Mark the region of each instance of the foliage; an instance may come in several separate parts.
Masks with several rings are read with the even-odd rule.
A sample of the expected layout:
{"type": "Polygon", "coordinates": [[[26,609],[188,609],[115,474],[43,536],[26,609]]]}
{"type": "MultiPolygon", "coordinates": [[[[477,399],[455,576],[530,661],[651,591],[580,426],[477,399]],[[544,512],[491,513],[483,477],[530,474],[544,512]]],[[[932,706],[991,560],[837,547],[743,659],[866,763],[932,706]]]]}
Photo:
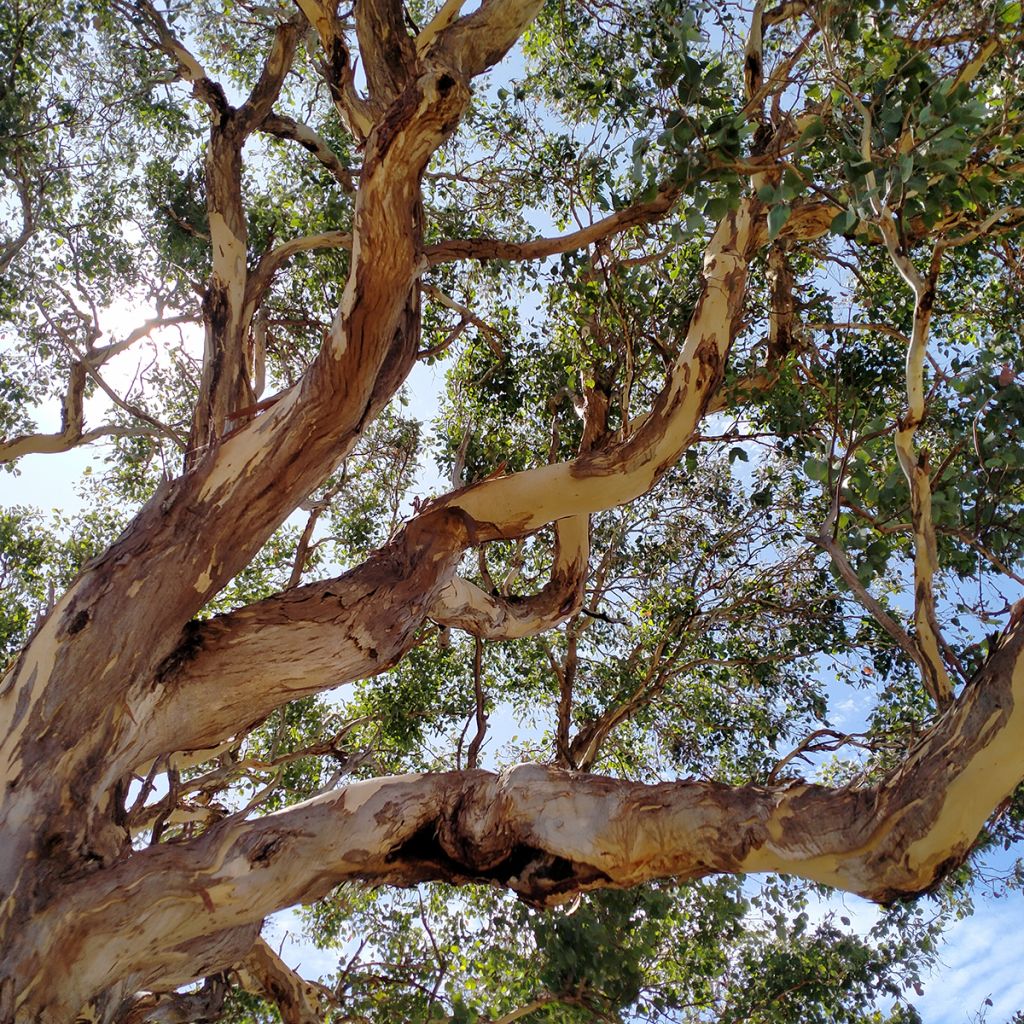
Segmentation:
{"type": "MultiPolygon", "coordinates": [[[[915,663],[865,602],[915,636],[915,503],[894,440],[903,428],[915,297],[898,260],[923,268],[940,247],[926,374],[926,414],[912,442],[928,477],[938,567],[932,585],[946,643],[940,657],[958,689],[987,662],[1024,587],[1024,364],[1021,343],[1024,104],[1020,3],[928,4],[894,0],[825,4],[767,28],[757,96],[743,82],[750,9],[704,1],[548,2],[506,64],[478,85],[462,122],[423,175],[424,242],[551,235],[662,197],[665,210],[618,232],[543,260],[485,259],[437,264],[422,274],[420,368],[339,463],[200,615],[204,620],[371,559],[431,497],[465,484],[573,458],[581,448],[587,395],[608,402],[602,440],[619,442],[655,407],[700,297],[703,252],[718,222],[752,195],[763,203],[770,244],[753,259],[746,303],[721,390],[692,445],[646,496],[592,516],[590,570],[582,607],[555,629],[521,640],[481,640],[427,621],[409,653],[385,673],[281,706],[207,761],[134,779],[125,811],[138,847],[187,841],[230,814],[274,812],[354,778],[540,761],[645,782],[691,777],[762,786],[803,776],[854,787],[894,768],[939,710],[915,663]],[[830,231],[802,238],[792,228],[812,201],[829,204],[830,231]]],[[[89,365],[86,414],[111,428],[72,508],[51,514],[26,505],[21,482],[52,472],[33,454],[16,465],[0,517],[0,658],[13,658],[62,591],[181,470],[202,370],[203,291],[212,266],[207,161],[209,116],[153,29],[157,18],[184,40],[234,104],[251,90],[286,5],[241,3],[17,3],[0,13],[0,208],[15,227],[0,237],[0,428],[6,440],[45,432],[75,364],[89,365]],[[134,339],[135,320],[160,320],[134,339]]],[[[970,860],[936,892],[860,928],[805,883],[727,877],[585,894],[570,909],[542,912],[489,889],[340,890],[305,911],[308,940],[339,958],[328,984],[339,1020],[510,1021],[519,1006],[528,1020],[911,1022],[945,923],[968,910],[979,864],[1020,887],[1021,794],[991,819],[970,860]]],[[[321,155],[268,130],[249,139],[240,181],[250,268],[288,239],[352,231],[362,153],[320,81],[316,33],[307,26],[275,110],[315,131],[321,155]]],[[[353,257],[343,244],[299,250],[272,278],[251,329],[268,397],[301,381],[329,330],[353,257]]],[[[518,601],[544,586],[553,562],[550,530],[470,551],[459,571],[489,593],[518,601]]],[[[277,1019],[272,1005],[236,988],[222,1014],[238,1023],[277,1019]]],[[[428,24],[437,4],[407,4],[410,25],[428,24]]]]}

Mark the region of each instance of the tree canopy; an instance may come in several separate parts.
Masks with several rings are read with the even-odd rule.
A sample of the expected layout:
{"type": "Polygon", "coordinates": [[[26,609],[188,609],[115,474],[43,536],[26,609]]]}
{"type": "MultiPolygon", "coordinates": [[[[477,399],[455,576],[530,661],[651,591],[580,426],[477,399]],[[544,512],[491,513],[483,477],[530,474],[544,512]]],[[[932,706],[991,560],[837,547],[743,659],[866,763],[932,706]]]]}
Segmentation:
{"type": "Polygon", "coordinates": [[[1024,419],[1024,26],[1020,2],[621,0],[274,0],[11,0],[0,7],[0,540],[0,949],[0,1021],[421,1021],[910,1022],[944,924],[970,911],[972,893],[1020,887],[1016,848],[1024,822],[1024,419]],[[261,931],[269,914],[299,904],[310,941],[337,957],[338,971],[315,980],[292,971],[261,931]],[[18,498],[27,474],[80,474],[76,507],[43,511],[18,498]],[[860,927],[829,893],[841,889],[883,905],[876,921],[860,927]]]}

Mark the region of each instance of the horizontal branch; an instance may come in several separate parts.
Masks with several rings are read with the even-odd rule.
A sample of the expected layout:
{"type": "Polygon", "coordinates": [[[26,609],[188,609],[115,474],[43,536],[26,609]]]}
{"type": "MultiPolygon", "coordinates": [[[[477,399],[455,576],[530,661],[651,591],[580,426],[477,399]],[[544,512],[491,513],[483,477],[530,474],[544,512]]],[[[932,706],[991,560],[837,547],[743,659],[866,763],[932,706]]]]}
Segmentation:
{"type": "Polygon", "coordinates": [[[740,786],[691,781],[647,785],[534,765],[519,765],[501,774],[478,771],[387,777],[364,781],[255,821],[236,816],[222,821],[191,842],[152,847],[68,890],[31,924],[68,956],[49,965],[56,991],[88,991],[111,984],[112,975],[159,969],[207,934],[240,927],[285,906],[318,898],[345,881],[403,885],[429,880],[500,885],[539,905],[561,904],[581,890],[631,886],[656,878],[695,879],[711,873],[783,872],[885,902],[926,891],[967,855],[989,814],[1020,783],[1019,749],[1024,737],[1024,625],[1018,624],[954,705],[890,775],[873,787],[833,789],[801,782],[772,786],[740,786]],[[95,957],[87,936],[107,935],[102,957],[95,957]]]}
{"type": "Polygon", "coordinates": [[[665,189],[651,202],[637,204],[611,214],[582,229],[557,237],[540,237],[520,243],[490,238],[477,238],[445,241],[425,248],[425,255],[429,264],[434,265],[463,259],[523,261],[540,259],[580,249],[624,230],[658,220],[670,210],[679,194],[678,189],[665,189]]]}
{"type": "Polygon", "coordinates": [[[161,432],[149,426],[136,426],[108,424],[86,430],[64,429],[55,433],[40,433],[19,435],[9,440],[0,441],[0,464],[14,461],[26,455],[35,454],[59,454],[94,442],[105,437],[161,436],[161,432]]]}
{"type": "Polygon", "coordinates": [[[85,360],[78,360],[72,365],[66,390],[62,402],[62,422],[60,431],[52,433],[30,433],[16,436],[10,439],[0,439],[0,464],[12,462],[25,455],[62,453],[87,444],[104,437],[159,436],[162,432],[151,426],[107,424],[86,430],[84,423],[84,396],[86,380],[91,368],[85,360]]]}

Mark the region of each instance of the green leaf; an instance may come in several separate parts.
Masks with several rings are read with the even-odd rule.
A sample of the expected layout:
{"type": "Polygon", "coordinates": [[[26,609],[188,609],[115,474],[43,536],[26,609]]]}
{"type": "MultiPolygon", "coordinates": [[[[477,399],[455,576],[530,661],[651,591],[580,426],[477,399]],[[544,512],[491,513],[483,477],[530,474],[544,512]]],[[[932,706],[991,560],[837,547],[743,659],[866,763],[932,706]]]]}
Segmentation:
{"type": "Polygon", "coordinates": [[[804,463],[804,471],[810,479],[820,482],[827,481],[829,474],[829,463],[815,458],[809,458],[804,463]]]}
{"type": "Polygon", "coordinates": [[[768,217],[768,233],[769,241],[774,240],[778,235],[782,228],[791,216],[792,210],[791,206],[779,204],[773,207],[769,210],[768,217]]]}
{"type": "Polygon", "coordinates": [[[845,235],[851,232],[857,224],[859,218],[853,210],[848,209],[836,215],[833,219],[830,225],[830,231],[835,234],[845,235]]]}

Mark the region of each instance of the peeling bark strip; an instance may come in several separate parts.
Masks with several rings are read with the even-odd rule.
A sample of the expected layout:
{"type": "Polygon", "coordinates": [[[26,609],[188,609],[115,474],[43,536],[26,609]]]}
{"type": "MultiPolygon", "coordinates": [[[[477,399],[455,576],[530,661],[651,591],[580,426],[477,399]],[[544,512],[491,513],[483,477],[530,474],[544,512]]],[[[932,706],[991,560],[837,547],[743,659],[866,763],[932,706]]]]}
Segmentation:
{"type": "Polygon", "coordinates": [[[211,933],[231,934],[279,908],[320,897],[344,880],[405,886],[426,880],[497,883],[542,906],[561,903],[583,889],[630,886],[653,878],[695,879],[712,872],[774,871],[794,874],[884,902],[923,892],[968,852],[989,812],[1019,781],[1019,745],[1024,723],[1024,627],[1018,626],[960,700],[887,779],[872,787],[836,789],[802,783],[771,787],[738,787],[706,782],[640,784],[525,764],[498,775],[482,771],[388,777],[364,781],[258,820],[227,818],[190,843],[151,847],[93,877],[88,886],[68,884],[58,899],[26,924],[27,934],[13,952],[15,976],[32,980],[22,992],[26,1016],[55,1015],[112,983],[111,966],[140,986],[173,972],[178,952],[211,933]],[[99,933],[107,937],[99,952],[88,938],[99,933]],[[47,959],[48,948],[62,949],[62,958],[47,959]]]}

